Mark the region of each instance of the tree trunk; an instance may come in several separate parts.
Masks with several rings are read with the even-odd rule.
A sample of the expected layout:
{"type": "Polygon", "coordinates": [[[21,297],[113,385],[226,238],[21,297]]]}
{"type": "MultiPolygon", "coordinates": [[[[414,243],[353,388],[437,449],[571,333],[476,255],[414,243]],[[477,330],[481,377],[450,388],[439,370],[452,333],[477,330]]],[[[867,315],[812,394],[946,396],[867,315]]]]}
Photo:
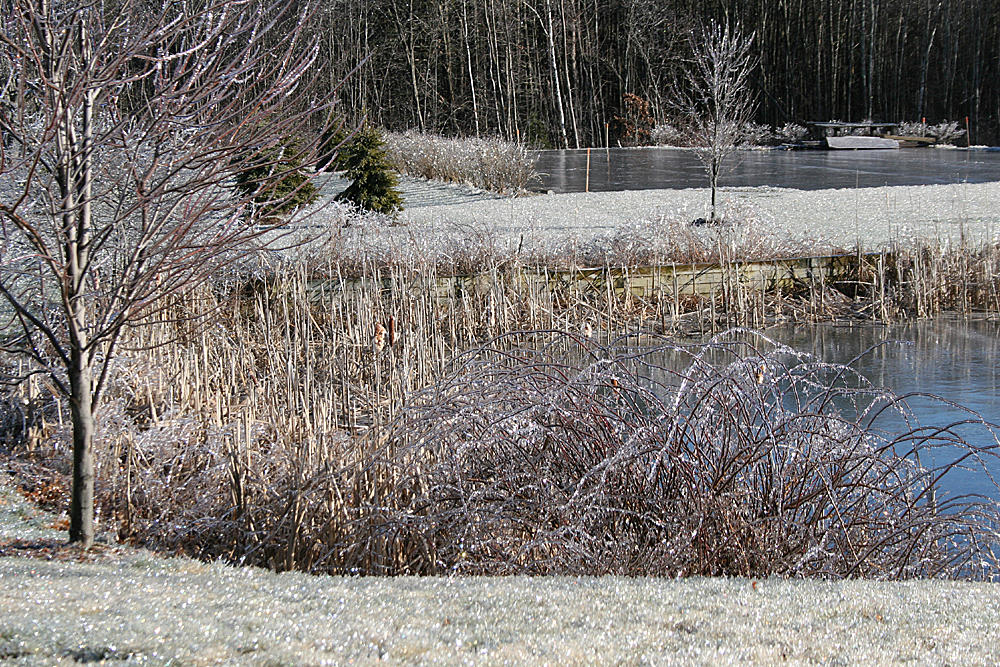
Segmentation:
{"type": "Polygon", "coordinates": [[[480,127],[479,110],[477,99],[475,79],[473,70],[472,53],[469,35],[468,26],[467,5],[463,0],[462,7],[462,25],[466,49],[467,65],[473,109],[474,122],[475,126],[475,135],[478,139],[481,133],[480,127]]]}
{"type": "Polygon", "coordinates": [[[551,65],[554,88],[554,93],[559,119],[559,125],[561,144],[560,148],[568,148],[568,135],[567,135],[565,114],[561,92],[560,77],[557,63],[551,2],[546,0],[546,6],[548,25],[547,36],[548,40],[550,67],[551,65]]]}
{"type": "Polygon", "coordinates": [[[70,512],[70,542],[79,544],[86,549],[92,545],[94,537],[94,481],[95,477],[93,447],[95,424],[92,407],[92,372],[81,351],[74,349],[72,356],[72,366],[69,377],[71,389],[70,403],[73,432],[73,454],[74,460],[70,512]]]}
{"type": "Polygon", "coordinates": [[[717,162],[713,159],[710,168],[710,182],[711,196],[710,221],[715,222],[717,218],[716,213],[718,179],[720,167],[717,162]]]}
{"type": "MultiPolygon", "coordinates": [[[[70,542],[89,548],[94,540],[94,467],[93,444],[95,425],[93,413],[95,405],[92,358],[89,349],[88,297],[86,279],[89,264],[92,223],[92,162],[95,89],[89,88],[84,91],[79,137],[71,121],[61,128],[67,148],[65,163],[73,168],[66,175],[65,191],[73,193],[67,203],[75,224],[70,226],[67,241],[68,277],[70,281],[66,311],[69,337],[69,363],[67,374],[69,380],[74,462],[70,512],[70,542]]],[[[89,66],[92,60],[91,44],[86,22],[79,25],[79,49],[81,62],[89,66]]]]}

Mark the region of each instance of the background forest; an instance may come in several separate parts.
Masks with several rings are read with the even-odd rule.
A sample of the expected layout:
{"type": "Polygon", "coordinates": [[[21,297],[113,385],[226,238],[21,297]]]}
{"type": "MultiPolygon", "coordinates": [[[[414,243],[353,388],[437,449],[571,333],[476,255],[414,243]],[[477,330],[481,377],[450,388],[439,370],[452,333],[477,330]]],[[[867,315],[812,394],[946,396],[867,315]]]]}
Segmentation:
{"type": "Polygon", "coordinates": [[[643,110],[632,95],[649,103],[648,112],[658,121],[668,120],[666,97],[677,71],[690,51],[689,36],[700,23],[710,20],[740,22],[746,32],[756,32],[754,50],[761,63],[751,83],[760,101],[756,122],[779,126],[789,121],[878,119],[938,122],[970,118],[972,143],[999,143],[1000,91],[994,83],[1000,75],[1000,4],[979,0],[329,0],[318,17],[331,85],[341,81],[365,53],[371,56],[341,87],[341,109],[393,129],[411,128],[456,135],[497,135],[543,147],[603,145],[607,122],[612,144],[623,134],[623,119],[643,110]]]}

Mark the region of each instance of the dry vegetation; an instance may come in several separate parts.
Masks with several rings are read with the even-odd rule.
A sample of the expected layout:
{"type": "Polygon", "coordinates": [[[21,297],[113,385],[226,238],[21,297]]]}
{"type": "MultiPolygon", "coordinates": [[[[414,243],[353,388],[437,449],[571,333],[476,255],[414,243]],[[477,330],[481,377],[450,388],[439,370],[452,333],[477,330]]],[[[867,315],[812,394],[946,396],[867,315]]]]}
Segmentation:
{"type": "MultiPolygon", "coordinates": [[[[952,463],[923,469],[914,454],[936,451],[934,460],[990,465],[995,449],[968,446],[956,428],[893,435],[880,428],[886,413],[907,410],[902,401],[865,383],[847,368],[818,363],[755,335],[737,333],[697,347],[679,348],[656,333],[762,326],[777,317],[934,315],[944,309],[996,311],[1000,248],[974,250],[931,249],[861,257],[842,281],[805,283],[777,292],[723,289],[713,297],[681,297],[667,289],[641,298],[615,289],[627,268],[590,277],[586,290],[508,262],[495,262],[473,279],[443,276],[436,263],[386,269],[354,265],[349,279],[338,263],[298,265],[255,277],[238,277],[174,305],[165,320],[130,331],[101,420],[98,450],[98,502],[101,525],[126,540],[204,557],[314,572],[407,573],[561,573],[807,575],[839,577],[996,576],[997,505],[934,493],[952,463]],[[185,323],[183,315],[207,304],[214,306],[209,323],[185,323]],[[687,358],[690,364],[666,364],[667,353],[687,358]]],[[[26,487],[58,503],[70,459],[67,411],[41,376],[35,376],[4,397],[3,426],[10,467],[20,470],[26,487]]],[[[995,427],[968,415],[995,443],[995,427]]]]}
{"type": "Polygon", "coordinates": [[[424,178],[468,185],[489,191],[514,195],[525,193],[536,177],[533,160],[524,145],[497,138],[475,138],[457,139],[413,131],[402,133],[387,133],[386,140],[391,158],[401,173],[424,178]]]}
{"type": "Polygon", "coordinates": [[[378,268],[420,273],[428,270],[442,275],[472,275],[497,267],[516,269],[521,267],[540,272],[604,266],[630,268],[660,265],[766,260],[777,258],[837,254],[838,250],[826,243],[793,241],[775,231],[773,223],[752,207],[729,201],[721,209],[724,218],[735,222],[716,225],[694,226],[689,222],[696,213],[686,210],[631,220],[606,232],[583,239],[528,225],[516,236],[490,222],[452,223],[437,221],[432,225],[391,229],[393,220],[335,205],[327,205],[315,214],[331,232],[296,249],[295,256],[306,263],[311,271],[322,275],[359,277],[378,268]]]}

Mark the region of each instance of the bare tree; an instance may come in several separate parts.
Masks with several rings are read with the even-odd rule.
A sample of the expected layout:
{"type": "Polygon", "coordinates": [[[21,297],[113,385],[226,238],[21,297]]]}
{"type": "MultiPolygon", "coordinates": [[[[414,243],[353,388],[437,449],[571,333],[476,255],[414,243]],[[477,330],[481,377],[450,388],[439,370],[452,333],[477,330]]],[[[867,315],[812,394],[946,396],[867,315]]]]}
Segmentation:
{"type": "Polygon", "coordinates": [[[288,171],[278,146],[328,101],[312,98],[310,67],[316,51],[301,38],[309,9],[299,5],[294,15],[285,3],[248,0],[210,0],[204,3],[126,1],[105,4],[91,0],[0,0],[0,72],[8,72],[0,96],[15,101],[0,108],[0,221],[5,241],[0,249],[0,292],[5,302],[0,334],[3,351],[29,357],[36,373],[46,373],[69,402],[73,434],[73,474],[69,539],[87,548],[94,540],[94,418],[124,329],[158,313],[166,298],[196,288],[274,232],[256,218],[261,200],[288,171]],[[233,187],[235,176],[270,160],[256,191],[248,194],[233,187]]]}
{"type": "Polygon", "coordinates": [[[756,107],[756,98],[749,89],[749,77],[757,63],[752,53],[753,35],[745,35],[738,26],[721,25],[713,22],[704,27],[692,40],[692,56],[683,69],[674,97],[674,105],[689,133],[697,155],[704,166],[708,175],[711,192],[710,222],[717,219],[717,197],[718,181],[726,162],[732,155],[753,117],[756,107]]]}

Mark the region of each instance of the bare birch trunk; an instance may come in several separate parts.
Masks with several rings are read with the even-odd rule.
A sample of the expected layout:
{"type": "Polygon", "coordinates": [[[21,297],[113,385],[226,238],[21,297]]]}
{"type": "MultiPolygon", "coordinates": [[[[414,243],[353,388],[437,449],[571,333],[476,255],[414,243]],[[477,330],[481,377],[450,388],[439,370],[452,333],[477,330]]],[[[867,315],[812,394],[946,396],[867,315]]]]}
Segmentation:
{"type": "MultiPolygon", "coordinates": [[[[68,300],[69,312],[70,366],[67,371],[71,391],[70,396],[74,462],[70,512],[70,542],[81,544],[85,548],[91,547],[94,537],[94,467],[93,444],[95,430],[93,384],[93,373],[89,347],[86,276],[88,271],[92,222],[92,172],[94,89],[89,87],[84,93],[83,114],[79,138],[75,137],[73,123],[68,123],[64,130],[72,159],[67,158],[74,170],[66,187],[75,191],[75,231],[71,232],[67,249],[71,290],[68,300]]],[[[81,22],[79,33],[80,56],[83,66],[88,67],[93,59],[86,22],[81,22]]]]}
{"type": "Polygon", "coordinates": [[[469,38],[468,25],[467,6],[464,1],[462,5],[463,17],[463,30],[466,49],[467,64],[473,108],[476,137],[480,137],[480,129],[479,110],[476,92],[475,81],[472,64],[472,52],[469,38]]]}
{"type": "Polygon", "coordinates": [[[555,43],[551,1],[546,0],[547,21],[548,25],[547,33],[549,49],[549,56],[554,88],[554,93],[559,119],[559,124],[561,143],[561,147],[568,148],[568,139],[565,114],[562,98],[555,43]]]}
{"type": "Polygon", "coordinates": [[[417,76],[417,59],[415,51],[415,46],[413,5],[412,0],[409,4],[409,17],[408,24],[409,38],[407,48],[407,56],[410,67],[411,83],[414,96],[415,111],[417,118],[418,125],[421,131],[425,130],[424,116],[421,108],[420,93],[417,76]]]}
{"type": "MultiPolygon", "coordinates": [[[[0,180],[22,175],[21,196],[0,201],[0,219],[5,237],[25,246],[16,263],[0,252],[0,298],[16,312],[22,336],[3,350],[30,362],[36,368],[15,374],[11,381],[21,382],[35,372],[44,372],[69,404],[72,427],[73,463],[69,541],[89,548],[95,537],[95,438],[101,393],[112,367],[117,342],[125,327],[156,312],[162,299],[206,283],[237,254],[250,252],[273,228],[251,222],[253,196],[229,192],[227,186],[257,160],[247,146],[274,145],[308,118],[332,107],[329,96],[300,112],[283,101],[307,92],[316,82],[306,78],[316,48],[302,39],[306,7],[294,31],[272,37],[266,29],[287,13],[277,2],[263,10],[235,2],[183,15],[149,15],[144,6],[125,2],[115,13],[83,0],[50,5],[49,0],[7,0],[2,7],[12,15],[0,23],[0,69],[12,62],[10,53],[20,55],[3,86],[32,91],[37,124],[23,116],[15,125],[0,107],[0,128],[18,142],[19,152],[0,150],[0,180]],[[291,54],[284,71],[271,68],[276,42],[291,54]],[[272,78],[256,87],[231,85],[263,71],[272,78]],[[238,109],[247,129],[234,135],[229,128],[238,109]],[[122,104],[128,95],[147,96],[145,107],[122,104]],[[177,44],[196,44],[183,56],[172,53],[177,44]],[[148,62],[147,74],[137,74],[138,61],[148,62]],[[232,59],[216,56],[232,49],[232,59]],[[30,265],[32,281],[24,280],[30,265]]],[[[315,144],[303,149],[304,162],[315,161],[315,144]]]]}

